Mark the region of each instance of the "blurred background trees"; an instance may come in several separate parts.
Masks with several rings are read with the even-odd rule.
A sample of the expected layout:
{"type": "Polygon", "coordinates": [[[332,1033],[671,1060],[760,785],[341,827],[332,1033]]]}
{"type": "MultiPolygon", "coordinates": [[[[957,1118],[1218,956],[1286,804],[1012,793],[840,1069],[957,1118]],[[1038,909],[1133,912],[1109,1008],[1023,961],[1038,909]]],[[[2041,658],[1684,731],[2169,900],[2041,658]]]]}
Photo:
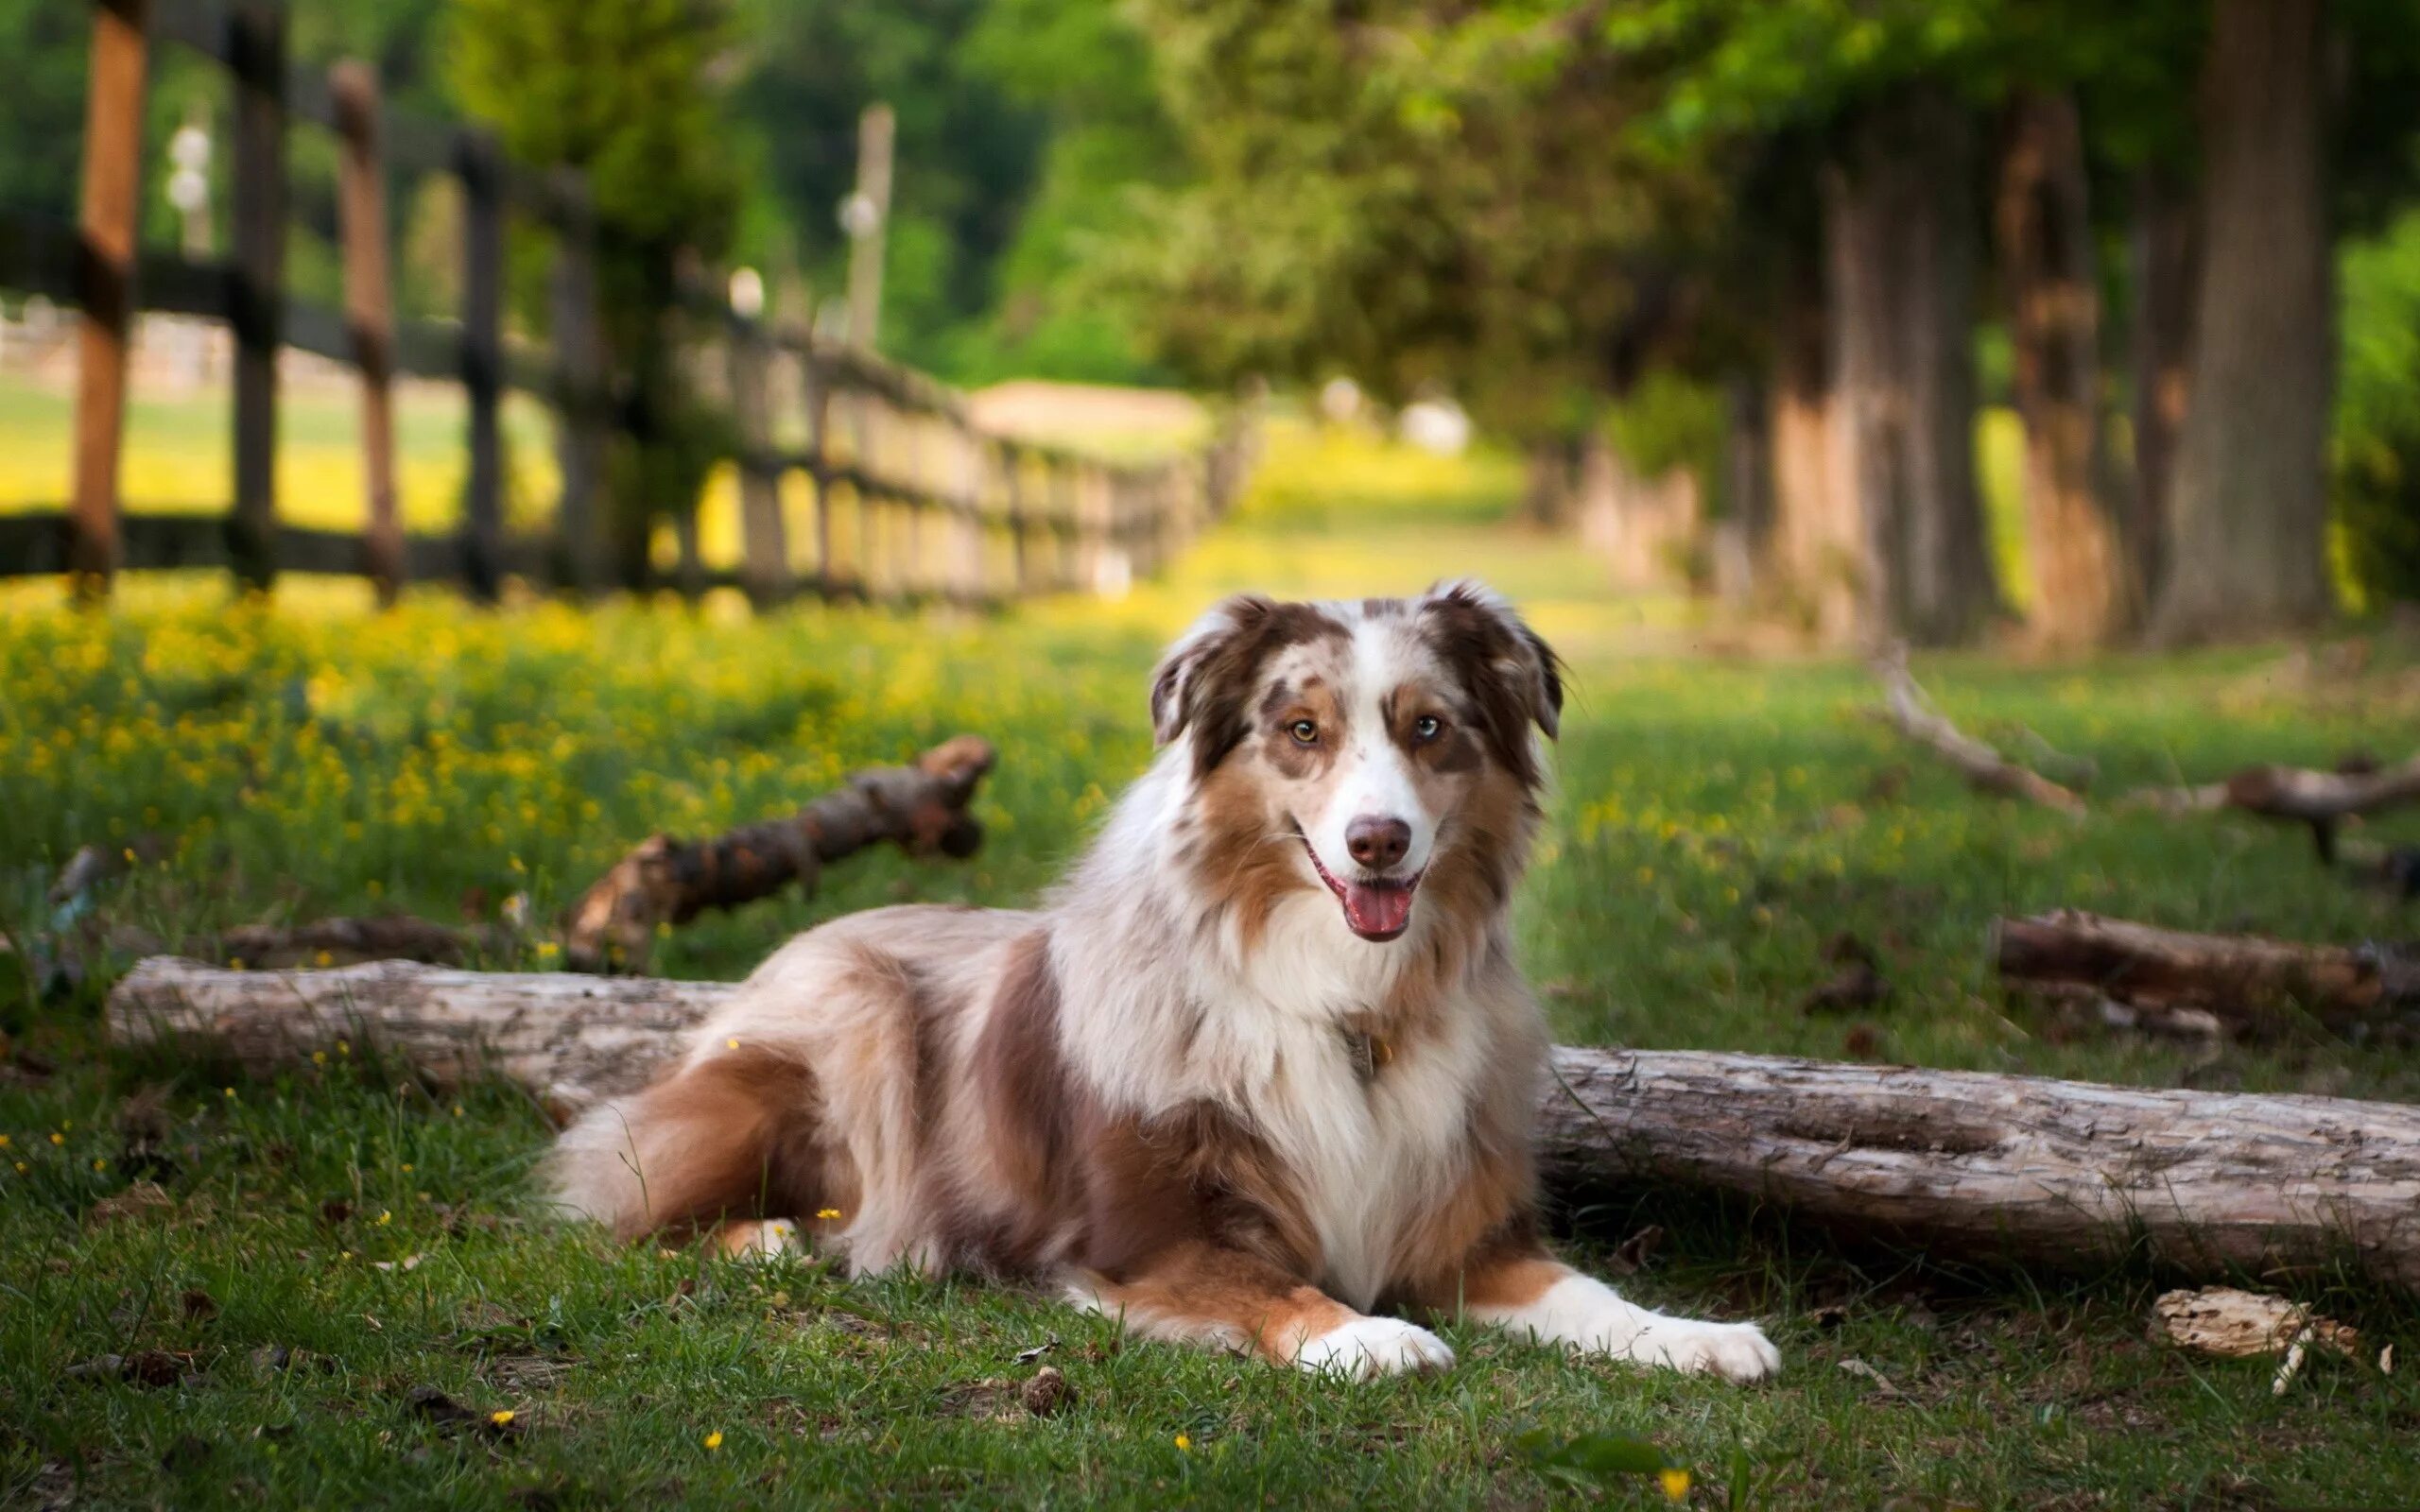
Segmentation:
{"type": "MultiPolygon", "coordinates": [[[[1685,477],[1698,504],[1687,564],[1839,641],[1891,633],[1948,644],[2014,625],[2047,647],[2252,634],[2420,595],[2420,17],[2404,0],[295,0],[294,43],[302,57],[373,56],[400,103],[490,120],[517,152],[595,173],[601,215],[642,249],[608,274],[637,297],[670,278],[675,246],[763,271],[777,312],[832,321],[850,246],[837,212],[855,177],[856,120],[877,99],[899,122],[880,342],[887,352],[965,384],[1011,376],[1203,386],[1351,378],[1384,404],[1447,396],[1530,461],[1532,514],[1560,522],[1583,495],[1619,529],[1638,479],[1685,477]]],[[[48,0],[0,0],[0,34],[22,79],[0,103],[0,198],[39,208],[72,207],[83,17],[48,0]]],[[[444,204],[406,208],[406,303],[443,307],[453,238],[444,204]]],[[[666,443],[629,482],[632,498],[686,490],[704,449],[678,447],[680,387],[656,381],[666,443]]],[[[665,331],[628,323],[614,337],[624,361],[660,375],[665,331]]],[[[187,106],[172,77],[156,91],[162,135],[187,106]]]]}

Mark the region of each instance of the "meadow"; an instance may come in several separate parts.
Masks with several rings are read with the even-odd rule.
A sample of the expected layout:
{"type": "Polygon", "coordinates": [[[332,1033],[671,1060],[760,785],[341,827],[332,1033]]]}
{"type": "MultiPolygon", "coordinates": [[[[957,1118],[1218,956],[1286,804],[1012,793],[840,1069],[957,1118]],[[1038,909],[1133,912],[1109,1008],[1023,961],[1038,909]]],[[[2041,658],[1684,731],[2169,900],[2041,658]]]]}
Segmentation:
{"type": "MultiPolygon", "coordinates": [[[[2158,1276],[2119,1257],[2059,1276],[1843,1244],[1751,1206],[1640,1190],[1563,1216],[1585,1259],[1655,1223],[1668,1237],[1627,1290],[1652,1305],[1764,1321],[1787,1361],[1775,1385],[1747,1390],[1564,1357],[1449,1323],[1461,1366],[1448,1376],[1344,1386],[1221,1357],[1132,1343],[1030,1293],[950,1280],[846,1281],[807,1262],[750,1266],[553,1226],[533,1212],[523,1179],[550,1130],[526,1096],[495,1085],[434,1096],[402,1069],[346,1053],[268,1084],[103,1043],[95,1017],[117,954],[78,988],[47,990],[22,949],[0,974],[0,1505],[1616,1505],[2258,1508],[2420,1504],[2420,1383],[2324,1359],[2276,1396],[2270,1363],[2188,1357],[2145,1339],[2158,1276]],[[1586,1433],[1650,1439],[1690,1474],[1569,1485],[1532,1451],[1586,1433]],[[1037,1418],[1004,1389],[1046,1364],[1064,1371],[1068,1403],[1037,1418]],[[145,1350],[147,1382],[76,1366],[145,1350]]],[[[2256,1050],[2083,1032],[1999,991],[1983,950],[1993,916],[2072,904],[2170,923],[2348,941],[2411,933],[2410,906],[2321,871],[2303,834],[2244,822],[2100,812],[2084,822],[1978,798],[1870,719],[1871,679],[1849,662],[1746,657],[1682,599],[1613,599],[1581,550],[1507,524],[1516,470],[1493,455],[1441,463],[1348,434],[1283,426],[1245,506],[1158,581],[1115,603],[1054,599],[989,618],[803,608],[759,620],[734,603],[514,604],[482,614],[431,593],[378,615],[356,584],[289,581],[271,603],[236,600],[217,579],[130,580],[109,614],[75,613],[47,582],[0,589],[0,933],[30,946],[52,923],[43,888],[78,845],[140,846],[145,864],[95,900],[98,919],[181,938],[243,924],[394,909],[445,919],[552,917],[634,840],[784,813],[857,766],[974,730],[1002,750],[977,806],[988,840],[964,865],[870,855],[832,870],[821,892],[702,919],[659,943],[662,973],[735,978],[786,934],[844,911],[908,898],[1022,905],[1046,887],[1150,751],[1143,688],[1158,645],[1221,592],[1392,593],[1471,573],[1511,593],[1572,663],[1549,832],[1516,912],[1523,959],[1564,1040],[1773,1051],[2131,1081],[2420,1099],[2420,1055],[2308,1035],[2256,1050]],[[1873,946],[1892,992],[1853,1018],[1802,1012],[1840,933],[1873,946]]],[[[2326,645],[2036,666],[1986,655],[1919,659],[1918,674],[1970,730],[2094,756],[2103,789],[2217,776],[2257,759],[2328,765],[2352,748],[2397,757],[2420,741],[2420,649],[2381,629],[2326,645]]],[[[2420,1309],[2332,1274],[2271,1279],[2412,1356],[2420,1309]]],[[[554,952],[537,932],[497,967],[548,970],[554,952]]]]}

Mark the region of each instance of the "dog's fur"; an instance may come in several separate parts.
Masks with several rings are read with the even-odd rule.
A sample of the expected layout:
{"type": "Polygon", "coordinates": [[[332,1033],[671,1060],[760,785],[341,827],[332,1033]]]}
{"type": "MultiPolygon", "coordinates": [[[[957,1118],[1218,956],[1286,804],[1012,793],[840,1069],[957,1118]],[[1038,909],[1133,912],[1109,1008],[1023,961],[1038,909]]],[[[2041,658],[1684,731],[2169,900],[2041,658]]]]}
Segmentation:
{"type": "Polygon", "coordinates": [[[1537,1233],[1530,1129],[1547,1049],[1541,1019],[1512,959],[1506,912],[1540,815],[1543,747],[1563,703],[1556,658],[1504,603],[1476,584],[1445,584],[1416,599],[1288,605],[1248,595],[1219,604],[1167,653],[1150,695],[1159,755],[1049,905],[1034,913],[911,905],[847,917],[791,941],[760,968],[674,1071],[640,1096],[596,1109],[564,1134],[549,1166],[555,1198],[626,1235],[706,1225],[728,1250],[837,1246],[853,1272],[958,1267],[1049,1280],[1149,1335],[1248,1349],[1275,1361],[1366,1375],[1450,1365],[1444,1342],[1380,1307],[1464,1315],[1596,1352],[1754,1381],[1776,1369],[1778,1355],[1756,1329],[1648,1313],[1551,1258],[1537,1233]]]}

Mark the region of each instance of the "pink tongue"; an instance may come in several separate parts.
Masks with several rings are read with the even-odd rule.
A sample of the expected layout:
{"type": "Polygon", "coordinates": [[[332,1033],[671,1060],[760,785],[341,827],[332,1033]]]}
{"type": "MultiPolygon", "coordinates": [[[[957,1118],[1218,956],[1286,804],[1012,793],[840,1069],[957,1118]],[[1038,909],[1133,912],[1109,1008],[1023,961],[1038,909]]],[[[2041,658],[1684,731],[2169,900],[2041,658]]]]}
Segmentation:
{"type": "Polygon", "coordinates": [[[1377,886],[1351,884],[1344,888],[1344,904],[1350,924],[1360,933],[1374,935],[1389,935],[1402,930],[1408,921],[1413,900],[1413,889],[1402,886],[1377,886]]]}

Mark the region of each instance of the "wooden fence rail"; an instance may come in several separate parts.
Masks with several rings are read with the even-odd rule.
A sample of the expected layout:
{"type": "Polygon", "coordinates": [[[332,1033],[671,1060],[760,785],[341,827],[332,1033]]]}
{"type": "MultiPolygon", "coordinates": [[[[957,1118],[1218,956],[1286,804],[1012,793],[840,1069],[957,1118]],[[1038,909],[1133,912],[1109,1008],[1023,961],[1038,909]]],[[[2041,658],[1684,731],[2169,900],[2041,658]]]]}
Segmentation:
{"type": "MultiPolygon", "coordinates": [[[[488,603],[510,576],[585,593],[609,586],[604,494],[613,446],[646,420],[608,367],[598,303],[598,230],[581,176],[516,163],[486,133],[386,111],[372,69],[346,61],[322,74],[290,64],[282,0],[90,0],[95,23],[78,224],[0,210],[0,288],[79,310],[73,494],[63,507],[0,515],[0,576],[67,574],[85,596],[102,595],[120,568],[224,567],[256,589],[291,571],[367,576],[388,602],[409,581],[445,581],[488,603]],[[233,477],[223,504],[185,500],[179,514],[127,514],[119,497],[129,352],[139,310],[223,321],[234,344],[233,477]],[[233,87],[233,236],[224,261],[196,260],[138,245],[142,130],[150,48],[166,42],[219,63],[233,87]],[[359,374],[365,488],[360,533],[300,528],[281,519],[276,480],[280,352],[291,349],[344,365],[359,374]],[[467,467],[458,531],[446,538],[406,535],[397,500],[393,385],[405,376],[453,384],[465,393],[467,467]],[[399,319],[392,305],[387,187],[393,174],[450,177],[462,202],[459,309],[454,319],[399,319]],[[284,269],[290,191],[286,130],[299,123],[335,135],[343,309],[294,297],[284,269]],[[510,391],[534,396],[554,411],[560,490],[546,535],[516,538],[506,532],[503,402],[510,391]],[[507,332],[505,270],[510,225],[543,233],[553,252],[548,350],[534,350],[507,332]]],[[[1252,455],[1248,418],[1231,417],[1201,451],[1150,465],[1124,464],[982,431],[955,389],[864,350],[735,309],[724,290],[695,275],[679,287],[676,302],[719,343],[740,490],[742,566],[709,572],[699,556],[694,500],[666,500],[661,513],[681,528],[682,564],[670,580],[690,592],[732,585],[765,606],[798,595],[983,605],[1038,592],[1111,591],[1157,568],[1235,497],[1252,455]],[[803,541],[794,545],[783,485],[803,476],[813,507],[803,541]],[[774,405],[785,392],[802,397],[786,427],[774,405]]]]}

